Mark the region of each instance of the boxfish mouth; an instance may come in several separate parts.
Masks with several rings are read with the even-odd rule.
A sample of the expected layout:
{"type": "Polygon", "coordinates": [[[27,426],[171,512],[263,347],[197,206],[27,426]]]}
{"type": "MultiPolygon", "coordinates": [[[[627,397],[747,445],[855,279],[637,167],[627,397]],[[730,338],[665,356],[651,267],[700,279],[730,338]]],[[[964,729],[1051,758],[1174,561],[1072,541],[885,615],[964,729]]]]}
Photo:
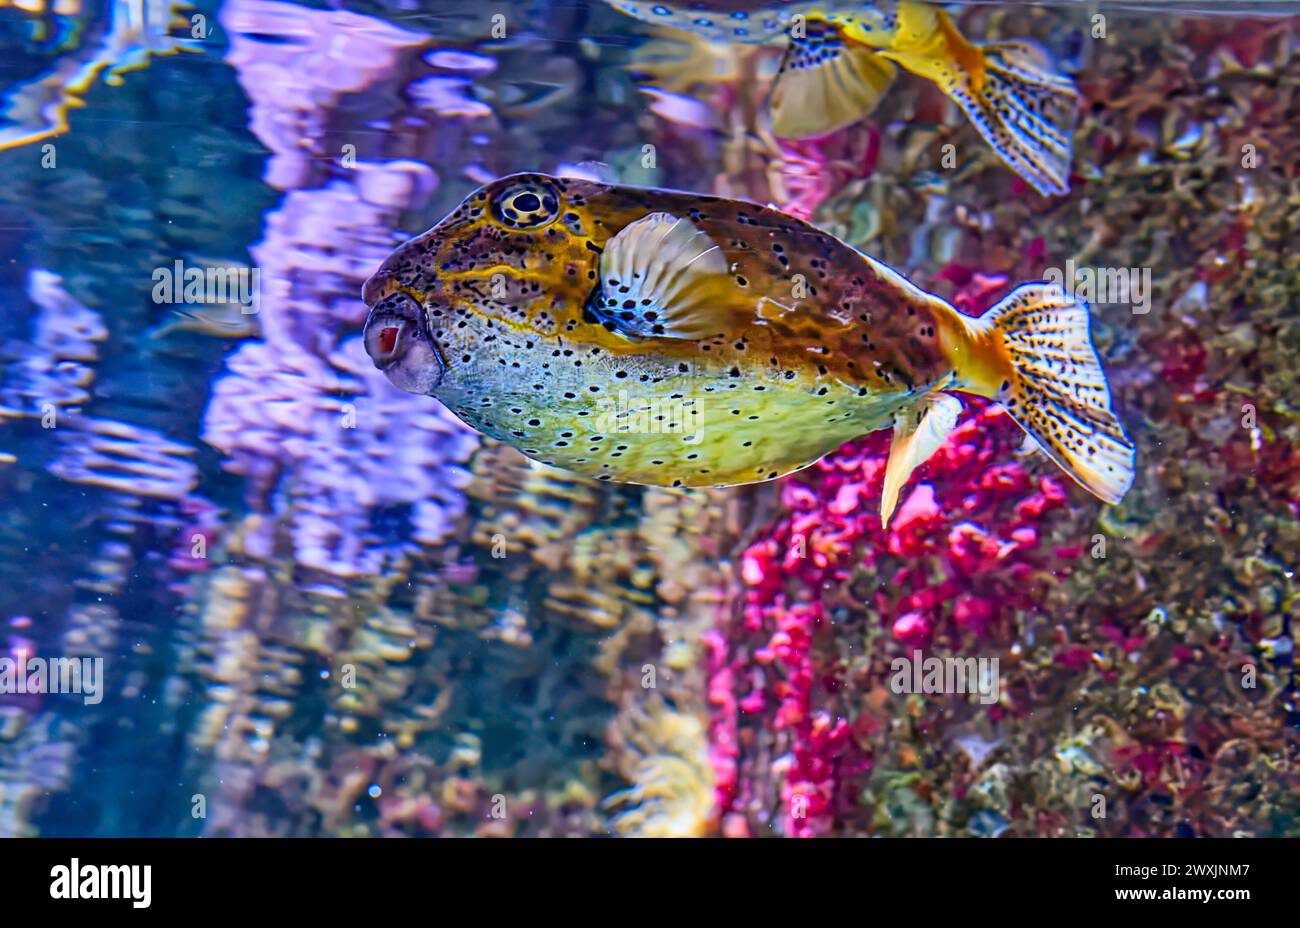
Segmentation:
{"type": "Polygon", "coordinates": [[[439,349],[428,333],[423,310],[412,298],[403,293],[392,293],[372,306],[364,331],[364,346],[376,367],[383,371],[393,385],[405,391],[421,394],[431,394],[442,381],[446,368],[439,349]]]}

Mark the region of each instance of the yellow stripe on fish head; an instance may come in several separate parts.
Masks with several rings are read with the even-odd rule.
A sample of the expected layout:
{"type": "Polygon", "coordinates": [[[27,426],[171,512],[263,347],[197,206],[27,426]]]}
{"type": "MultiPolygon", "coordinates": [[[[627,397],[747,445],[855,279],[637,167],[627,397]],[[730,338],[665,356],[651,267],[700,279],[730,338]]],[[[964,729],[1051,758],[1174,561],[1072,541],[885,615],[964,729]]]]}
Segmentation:
{"type": "Polygon", "coordinates": [[[515,331],[554,335],[568,320],[566,310],[593,288],[599,252],[590,248],[581,211],[582,195],[569,190],[570,181],[541,174],[516,174],[485,185],[469,195],[444,221],[398,248],[366,285],[365,298],[372,307],[390,293],[401,292],[427,307],[432,329],[465,328],[480,320],[493,320],[515,331]]]}
{"type": "Polygon", "coordinates": [[[366,349],[392,381],[405,389],[431,393],[440,383],[446,389],[486,390],[502,378],[519,380],[581,346],[623,355],[638,352],[637,344],[614,332],[586,308],[599,283],[600,256],[607,241],[625,226],[649,212],[649,201],[635,192],[592,181],[529,173],[505,177],[475,190],[444,221],[398,248],[366,284],[362,294],[371,311],[367,324],[366,349]]]}

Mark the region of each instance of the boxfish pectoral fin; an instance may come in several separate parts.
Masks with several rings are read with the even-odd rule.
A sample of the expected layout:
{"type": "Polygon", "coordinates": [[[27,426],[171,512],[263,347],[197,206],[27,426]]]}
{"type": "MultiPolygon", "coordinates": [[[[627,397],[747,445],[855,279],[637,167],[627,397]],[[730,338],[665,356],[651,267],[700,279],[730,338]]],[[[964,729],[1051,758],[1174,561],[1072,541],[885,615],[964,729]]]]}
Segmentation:
{"type": "Polygon", "coordinates": [[[631,337],[701,338],[727,330],[735,287],[720,247],[690,220],[657,211],[628,224],[607,242],[600,258],[600,280],[587,305],[587,311],[608,328],[631,337]]]}
{"type": "Polygon", "coordinates": [[[878,54],[911,72],[934,82],[948,97],[958,104],[986,141],[1012,169],[1044,196],[1068,193],[1077,92],[1071,79],[1054,71],[1050,56],[1030,41],[973,44],[960,35],[946,14],[924,4],[905,2],[899,8],[899,31],[889,48],[878,54]]]}
{"type": "Polygon", "coordinates": [[[779,137],[800,139],[822,135],[860,121],[874,109],[894,79],[895,67],[870,48],[847,39],[836,25],[810,17],[802,33],[792,37],[772,90],[771,106],[772,132],[779,137]]]}
{"type": "Polygon", "coordinates": [[[886,527],[896,507],[901,489],[915,469],[928,460],[943,443],[956,424],[962,408],[961,402],[953,396],[937,392],[925,395],[916,403],[896,413],[893,425],[893,433],[881,499],[881,527],[886,527]]]}

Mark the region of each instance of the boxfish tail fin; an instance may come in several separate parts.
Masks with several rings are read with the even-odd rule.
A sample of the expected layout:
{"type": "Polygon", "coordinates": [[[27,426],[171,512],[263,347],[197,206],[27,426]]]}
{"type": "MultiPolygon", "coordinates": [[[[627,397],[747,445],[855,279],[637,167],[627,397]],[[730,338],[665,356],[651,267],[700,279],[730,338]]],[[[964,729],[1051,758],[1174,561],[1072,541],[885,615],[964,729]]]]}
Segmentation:
{"type": "Polygon", "coordinates": [[[1082,486],[1107,503],[1118,503],[1133,483],[1135,449],[1111,407],[1110,389],[1092,343],[1087,306],[1053,285],[1029,283],[1018,288],[978,319],[966,320],[970,336],[969,371],[957,370],[959,379],[976,391],[996,399],[1053,461],[1082,486]]]}
{"type": "Polygon", "coordinates": [[[932,81],[962,109],[986,141],[1014,171],[1044,196],[1068,194],[1073,132],[1078,95],[1071,79],[1056,72],[1049,55],[1034,43],[1022,41],[975,44],[963,38],[944,12],[922,4],[903,2],[899,8],[899,32],[888,49],[879,53],[907,70],[932,81]]]}

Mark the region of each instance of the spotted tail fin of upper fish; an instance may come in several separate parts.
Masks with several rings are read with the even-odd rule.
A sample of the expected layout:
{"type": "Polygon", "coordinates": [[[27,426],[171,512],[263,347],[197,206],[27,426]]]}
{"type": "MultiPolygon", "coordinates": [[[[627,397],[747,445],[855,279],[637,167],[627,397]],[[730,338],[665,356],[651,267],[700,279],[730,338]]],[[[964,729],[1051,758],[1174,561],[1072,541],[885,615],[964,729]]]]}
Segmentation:
{"type": "Polygon", "coordinates": [[[1118,503],[1133,483],[1135,450],[1111,406],[1110,390],[1091,340],[1087,307],[1054,285],[1029,283],[1018,288],[978,319],[964,319],[970,341],[965,366],[959,361],[957,375],[967,388],[996,398],[1045,453],[1082,486],[1107,503],[1118,503]]]}
{"type": "Polygon", "coordinates": [[[1077,92],[1070,78],[1055,72],[1049,54],[1031,42],[972,43],[963,38],[944,12],[923,4],[904,2],[899,9],[898,31],[889,48],[879,54],[911,72],[931,80],[962,109],[988,143],[1012,169],[1043,195],[1061,195],[1068,192],[1077,92]]]}

